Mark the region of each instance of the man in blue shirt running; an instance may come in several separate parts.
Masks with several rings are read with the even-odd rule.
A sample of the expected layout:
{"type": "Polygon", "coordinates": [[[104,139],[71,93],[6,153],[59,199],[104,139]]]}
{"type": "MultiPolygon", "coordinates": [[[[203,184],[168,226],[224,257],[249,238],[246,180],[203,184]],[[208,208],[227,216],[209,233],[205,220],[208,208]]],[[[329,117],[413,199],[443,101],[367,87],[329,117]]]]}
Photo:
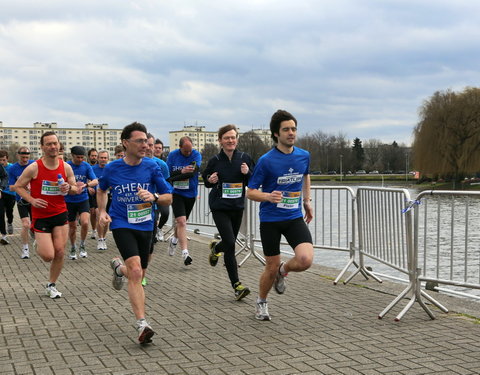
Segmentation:
{"type": "Polygon", "coordinates": [[[145,308],[145,293],[141,283],[143,274],[147,267],[153,231],[154,219],[154,204],[169,205],[172,199],[171,187],[165,180],[157,163],[150,159],[145,157],[147,147],[147,128],[142,124],[135,122],[124,128],[121,134],[121,141],[125,151],[125,157],[107,164],[97,190],[97,202],[99,210],[99,225],[110,225],[115,242],[125,264],[118,257],[111,260],[110,264],[113,271],[113,287],[118,290],[122,288],[124,276],[128,279],[128,296],[137,321],[138,343],[143,344],[150,343],[154,332],[150,324],[146,321],[145,308]],[[112,201],[108,214],[106,211],[107,191],[110,187],[112,194],[112,201]]]}
{"type": "Polygon", "coordinates": [[[175,232],[169,243],[169,255],[173,257],[176,247],[178,241],[180,245],[185,266],[191,265],[192,260],[187,247],[188,243],[187,236],[187,221],[195,203],[198,190],[198,172],[202,159],[201,154],[193,148],[191,137],[185,136],[179,140],[179,148],[169,153],[167,160],[167,164],[170,172],[170,181],[174,187],[172,209],[175,219],[175,232]]]}
{"type": "Polygon", "coordinates": [[[289,272],[298,272],[306,270],[311,266],[313,259],[313,247],[311,234],[306,224],[313,220],[313,210],[311,206],[309,165],[310,161],[310,153],[294,146],[297,133],[297,120],[288,111],[278,110],[271,118],[270,127],[272,139],[276,142],[276,146],[260,158],[249,181],[247,197],[252,200],[260,202],[260,232],[263,250],[267,262],[260,278],[259,293],[256,303],[256,310],[255,317],[259,320],[270,320],[267,302],[267,296],[273,285],[278,294],[284,294],[286,287],[286,277],[289,272]],[[295,255],[286,262],[281,262],[280,253],[280,242],[282,234],[294,251],[295,255]],[[302,200],[305,213],[304,218],[302,211],[302,200]]]}
{"type": "MultiPolygon", "coordinates": [[[[15,198],[17,202],[17,208],[22,225],[21,233],[22,249],[21,259],[30,259],[29,246],[29,237],[31,222],[31,204],[15,193],[15,198]]],[[[22,146],[17,151],[17,156],[18,162],[12,165],[9,170],[9,180],[10,190],[12,190],[18,178],[20,177],[27,166],[35,161],[30,159],[31,154],[29,147],[22,146]]]]}
{"type": "Polygon", "coordinates": [[[67,162],[71,166],[77,182],[77,194],[73,195],[69,195],[64,198],[67,205],[69,226],[69,236],[71,244],[71,249],[69,255],[69,259],[73,260],[77,259],[76,250],[76,237],[77,219],[79,216],[81,226],[80,237],[79,254],[80,258],[86,258],[88,254],[85,247],[85,242],[88,231],[90,216],[90,209],[88,193],[88,188],[97,186],[98,181],[89,163],[85,162],[86,152],[85,147],[79,146],[74,146],[71,150],[72,160],[67,162]]]}

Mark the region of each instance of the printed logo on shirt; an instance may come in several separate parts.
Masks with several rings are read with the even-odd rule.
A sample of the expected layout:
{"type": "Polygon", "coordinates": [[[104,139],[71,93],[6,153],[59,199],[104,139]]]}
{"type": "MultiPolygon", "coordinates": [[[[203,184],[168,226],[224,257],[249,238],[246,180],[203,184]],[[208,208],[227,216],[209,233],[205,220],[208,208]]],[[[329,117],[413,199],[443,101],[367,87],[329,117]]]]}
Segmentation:
{"type": "Polygon", "coordinates": [[[280,176],[279,176],[277,180],[277,184],[281,185],[285,185],[289,184],[302,182],[303,176],[302,174],[286,174],[288,175],[280,176]]]}

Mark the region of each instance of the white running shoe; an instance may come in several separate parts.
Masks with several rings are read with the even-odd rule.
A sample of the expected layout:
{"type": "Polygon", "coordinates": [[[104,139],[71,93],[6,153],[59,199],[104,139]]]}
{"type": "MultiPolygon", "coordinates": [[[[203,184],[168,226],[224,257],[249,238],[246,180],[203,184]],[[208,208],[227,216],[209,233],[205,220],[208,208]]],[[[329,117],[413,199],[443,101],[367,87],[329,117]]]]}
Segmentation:
{"type": "Polygon", "coordinates": [[[152,338],[155,333],[151,327],[146,321],[147,320],[143,319],[136,323],[137,324],[138,340],[140,344],[147,344],[152,342],[151,338],[152,338]]]}
{"type": "Polygon", "coordinates": [[[62,297],[62,293],[57,290],[55,286],[55,283],[49,283],[51,284],[47,284],[46,291],[46,295],[53,299],[62,297]]]}
{"type": "Polygon", "coordinates": [[[29,250],[28,248],[24,248],[22,251],[21,259],[29,259],[30,257],[29,250]]]}
{"type": "Polygon", "coordinates": [[[97,241],[97,250],[100,251],[106,250],[106,245],[104,249],[104,246],[105,240],[101,238],[100,237],[97,241]]]}
{"type": "Polygon", "coordinates": [[[97,232],[96,230],[92,230],[91,235],[91,237],[89,238],[93,239],[97,239],[97,232]]]}
{"type": "Polygon", "coordinates": [[[110,261],[110,265],[113,271],[112,286],[113,284],[114,289],[119,290],[121,290],[123,286],[123,282],[124,276],[118,276],[116,269],[122,265],[120,258],[116,257],[110,261]]]}
{"type": "Polygon", "coordinates": [[[169,242],[168,252],[169,256],[174,256],[176,248],[176,244],[173,243],[173,238],[171,238],[169,242]]]}
{"type": "Polygon", "coordinates": [[[267,302],[258,302],[257,300],[256,305],[256,309],[255,318],[258,320],[269,321],[272,319],[271,318],[268,311],[268,306],[267,302]]]}
{"type": "Polygon", "coordinates": [[[69,254],[69,259],[72,260],[76,260],[77,258],[76,252],[76,248],[73,246],[72,246],[70,251],[69,254]]]}
{"type": "Polygon", "coordinates": [[[158,229],[156,234],[156,238],[157,242],[163,242],[164,240],[164,236],[162,230],[158,229]]]}
{"type": "Polygon", "coordinates": [[[79,257],[81,258],[85,258],[88,257],[88,254],[86,250],[84,245],[80,245],[79,257]]]}
{"type": "Polygon", "coordinates": [[[283,275],[281,274],[280,270],[282,266],[285,262],[281,262],[274,282],[274,287],[276,291],[278,294],[282,294],[285,292],[286,288],[286,284],[287,274],[283,275]]]}

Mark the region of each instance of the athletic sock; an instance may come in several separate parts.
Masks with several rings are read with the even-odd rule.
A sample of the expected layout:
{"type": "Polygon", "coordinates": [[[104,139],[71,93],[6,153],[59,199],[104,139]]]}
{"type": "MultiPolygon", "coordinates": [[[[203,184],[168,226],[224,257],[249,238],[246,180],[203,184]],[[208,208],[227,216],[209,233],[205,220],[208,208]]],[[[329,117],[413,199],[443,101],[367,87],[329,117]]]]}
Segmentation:
{"type": "Polygon", "coordinates": [[[265,299],[263,299],[259,297],[257,297],[257,303],[264,303],[268,301],[265,299]]]}
{"type": "Polygon", "coordinates": [[[285,276],[289,273],[285,272],[284,265],[285,267],[285,263],[283,263],[280,268],[279,271],[282,276],[285,276]]]}

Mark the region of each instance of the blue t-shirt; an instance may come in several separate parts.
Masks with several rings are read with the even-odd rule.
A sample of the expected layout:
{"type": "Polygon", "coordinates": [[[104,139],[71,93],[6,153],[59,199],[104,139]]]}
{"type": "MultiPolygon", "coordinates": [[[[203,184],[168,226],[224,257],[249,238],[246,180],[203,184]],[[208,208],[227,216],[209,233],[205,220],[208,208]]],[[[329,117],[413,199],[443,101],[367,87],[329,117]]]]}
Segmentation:
{"type": "MultiPolygon", "coordinates": [[[[6,187],[2,190],[2,193],[8,194],[14,196],[16,195],[15,192],[10,191],[10,187],[9,189],[10,184],[8,183],[6,187]]],[[[6,171],[8,176],[10,176],[10,172],[9,171],[13,164],[10,163],[9,162],[5,168],[6,171]]]]}
{"type": "Polygon", "coordinates": [[[170,176],[169,168],[168,167],[166,163],[166,162],[159,158],[154,156],[152,159],[159,165],[163,175],[165,179],[168,179],[170,176]]]}
{"type": "Polygon", "coordinates": [[[127,228],[143,231],[152,231],[154,223],[152,204],[141,200],[137,195],[138,187],[145,189],[152,193],[157,192],[160,194],[172,193],[172,187],[166,182],[157,163],[151,159],[147,158],[143,158],[140,164],[135,166],[131,166],[125,163],[123,159],[118,159],[113,161],[106,165],[102,176],[99,180],[99,187],[104,191],[111,187],[112,199],[109,211],[112,222],[110,226],[112,229],[127,228]]]}
{"type": "Polygon", "coordinates": [[[258,189],[262,186],[262,191],[269,193],[276,190],[282,192],[283,198],[281,202],[277,204],[269,202],[261,202],[260,207],[260,222],[273,222],[297,219],[303,216],[302,211],[302,193],[303,179],[304,175],[309,174],[310,155],[308,151],[295,147],[291,154],[284,154],[276,148],[274,148],[262,156],[255,167],[253,174],[248,183],[248,187],[252,189],[258,189]]]}
{"type": "MultiPolygon", "coordinates": [[[[25,165],[20,165],[17,161],[17,163],[11,165],[8,170],[9,183],[9,187],[10,185],[14,185],[27,166],[34,162],[34,160],[28,160],[28,163],[25,165]]],[[[21,198],[19,195],[15,193],[15,198],[18,202],[21,198]]]]}
{"type": "MultiPolygon", "coordinates": [[[[97,178],[93,171],[92,166],[83,160],[80,165],[77,165],[71,161],[66,162],[72,167],[73,173],[77,182],[82,182],[86,184],[89,180],[94,180],[97,178]]],[[[76,194],[72,195],[69,194],[65,196],[65,201],[68,203],[77,203],[82,202],[88,199],[88,189],[86,186],[80,194],[76,194]]]]}
{"type": "MultiPolygon", "coordinates": [[[[202,159],[201,155],[197,150],[193,149],[190,155],[186,157],[181,153],[180,148],[169,153],[167,160],[167,164],[169,168],[170,174],[172,177],[175,172],[180,170],[187,166],[191,165],[192,162],[196,162],[196,166],[199,168],[201,164],[202,159]]],[[[198,172],[196,169],[192,178],[184,180],[174,181],[173,182],[174,193],[181,195],[188,198],[196,198],[198,189],[198,172]]]]}

